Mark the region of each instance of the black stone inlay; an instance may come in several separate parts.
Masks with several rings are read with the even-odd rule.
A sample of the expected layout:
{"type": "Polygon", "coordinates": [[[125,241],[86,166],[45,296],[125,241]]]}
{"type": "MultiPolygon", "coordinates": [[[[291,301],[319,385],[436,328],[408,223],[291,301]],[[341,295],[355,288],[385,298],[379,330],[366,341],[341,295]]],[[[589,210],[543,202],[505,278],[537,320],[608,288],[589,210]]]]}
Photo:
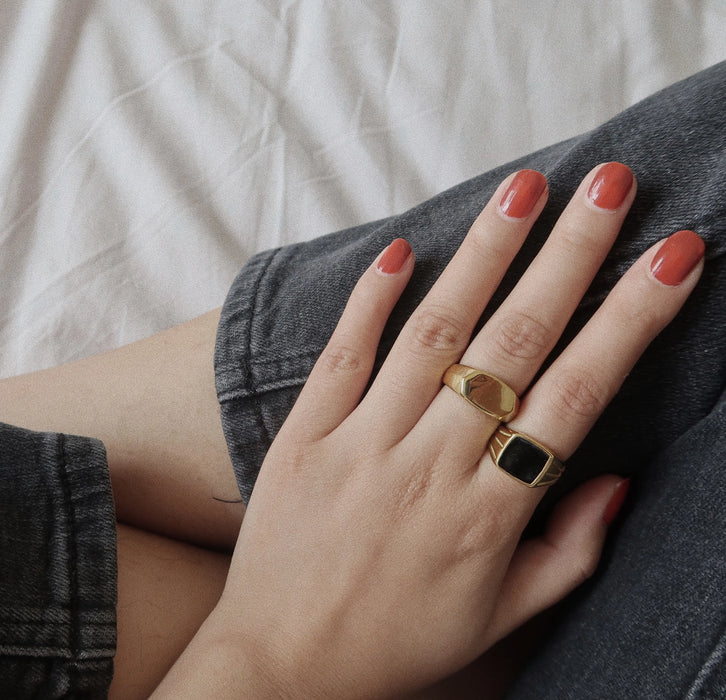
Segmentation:
{"type": "Polygon", "coordinates": [[[529,484],[533,482],[545,467],[549,458],[547,453],[532,443],[516,435],[508,442],[506,447],[500,454],[498,462],[499,466],[518,479],[529,484]]]}

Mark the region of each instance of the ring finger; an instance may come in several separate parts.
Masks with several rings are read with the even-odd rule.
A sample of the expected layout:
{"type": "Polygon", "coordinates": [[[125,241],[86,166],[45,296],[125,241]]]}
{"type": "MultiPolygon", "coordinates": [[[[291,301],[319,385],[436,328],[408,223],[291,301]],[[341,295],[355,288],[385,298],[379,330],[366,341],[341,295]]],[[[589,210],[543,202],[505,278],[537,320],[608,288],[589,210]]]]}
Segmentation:
{"type": "Polygon", "coordinates": [[[463,242],[432,288],[404,326],[372,386],[356,412],[362,414],[371,413],[371,418],[385,423],[390,444],[395,444],[415,426],[439,391],[444,370],[460,358],[482,313],[543,207],[546,199],[546,181],[540,173],[524,170],[505,179],[471,226],[463,242]]]}
{"type": "MultiPolygon", "coordinates": [[[[695,286],[703,266],[704,243],[693,231],[681,231],[649,249],[626,273],[586,325],[525,396],[519,415],[507,425],[508,429],[521,432],[544,445],[562,460],[569,458],[590,430],[647,346],[673,318],[695,286]]],[[[523,496],[522,487],[492,464],[491,454],[483,456],[478,474],[487,485],[486,492],[506,490],[510,499],[513,489],[523,496]]],[[[539,489],[533,489],[525,500],[534,503],[541,494],[539,489]]]]}
{"type": "Polygon", "coordinates": [[[705,244],[693,231],[681,231],[651,247],[626,273],[585,326],[531,389],[524,400],[518,417],[511,422],[511,426],[528,432],[542,440],[562,459],[566,459],[573,453],[619,388],[627,375],[648,345],[673,318],[694,287],[700,275],[705,244]]]}
{"type": "MultiPolygon", "coordinates": [[[[519,394],[523,393],[556,343],[611,247],[634,197],[636,186],[631,171],[621,163],[607,163],[596,168],[585,178],[560,218],[542,249],[509,296],[472,341],[461,360],[462,364],[481,369],[497,377],[519,394]]],[[[463,401],[454,391],[444,388],[433,403],[430,412],[421,422],[421,427],[432,440],[444,439],[442,432],[462,448],[464,454],[478,459],[497,423],[463,401]],[[450,416],[458,414],[462,417],[453,428],[450,416]]]]}

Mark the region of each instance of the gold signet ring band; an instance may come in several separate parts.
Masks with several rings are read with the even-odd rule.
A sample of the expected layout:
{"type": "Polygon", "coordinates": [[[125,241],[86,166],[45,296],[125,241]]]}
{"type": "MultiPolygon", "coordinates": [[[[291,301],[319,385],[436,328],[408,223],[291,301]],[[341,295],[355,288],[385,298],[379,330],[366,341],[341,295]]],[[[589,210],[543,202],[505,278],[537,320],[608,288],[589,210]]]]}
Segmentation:
{"type": "Polygon", "coordinates": [[[442,382],[484,413],[500,421],[506,422],[512,419],[517,413],[519,406],[519,399],[511,388],[497,378],[480,370],[459,364],[454,364],[446,370],[442,382]]]}

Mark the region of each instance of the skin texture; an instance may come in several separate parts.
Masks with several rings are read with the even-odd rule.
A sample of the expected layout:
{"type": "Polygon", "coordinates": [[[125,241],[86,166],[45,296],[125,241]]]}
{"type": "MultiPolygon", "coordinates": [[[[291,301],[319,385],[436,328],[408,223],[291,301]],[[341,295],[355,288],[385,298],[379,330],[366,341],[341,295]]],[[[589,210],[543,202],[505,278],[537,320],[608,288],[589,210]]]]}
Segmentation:
{"type": "Polygon", "coordinates": [[[218,310],[123,348],[47,370],[0,381],[3,421],[31,429],[84,435],[101,439],[106,446],[118,520],[142,529],[209,548],[229,551],[233,548],[244,512],[223,436],[215,390],[212,358],[219,315],[218,310]]]}
{"type": "Polygon", "coordinates": [[[123,525],[118,525],[118,640],[114,680],[110,693],[110,699],[128,700],[147,698],[179,656],[217,603],[223,588],[229,565],[228,556],[123,525]]]}
{"type": "Polygon", "coordinates": [[[575,450],[650,340],[673,317],[699,279],[700,260],[678,285],[663,285],[649,268],[661,245],[644,252],[581,333],[537,382],[533,379],[612,244],[635,193],[635,183],[622,166],[608,166],[617,181],[608,183],[599,167],[586,177],[529,271],[476,338],[472,328],[546,201],[546,188],[526,187],[530,201],[519,200],[508,177],[474,223],[460,250],[403,331],[363,401],[383,324],[413,271],[414,257],[398,242],[394,256],[383,254],[360,279],[336,331],[266,459],[247,515],[238,494],[220,426],[212,366],[218,311],[122,349],[47,371],[0,382],[1,420],[31,428],[95,436],[106,443],[119,522],[119,643],[112,697],[146,697],[165,676],[156,697],[374,697],[417,694],[423,697],[497,696],[508,680],[500,659],[537,641],[537,624],[511,636],[515,629],[562,598],[596,569],[620,478],[608,475],[588,482],[560,502],[541,538],[521,543],[519,536],[542,494],[512,480],[492,464],[485,447],[497,424],[441,384],[446,367],[460,361],[497,375],[523,397],[519,414],[508,424],[540,440],[564,460],[575,450]],[[608,193],[605,209],[592,197],[592,189],[608,193]]]}
{"type": "Polygon", "coordinates": [[[119,573],[118,642],[111,696],[130,700],[148,697],[214,607],[221,593],[230,556],[218,553],[232,550],[244,514],[222,433],[214,384],[212,357],[219,312],[214,311],[185,324],[123,348],[44,371],[0,381],[0,420],[33,429],[99,437],[106,445],[118,521],[118,567],[119,573]]]}
{"type": "Polygon", "coordinates": [[[415,693],[469,665],[527,621],[557,602],[594,572],[606,534],[605,516],[622,480],[612,475],[589,481],[559,503],[543,536],[520,542],[520,535],[544,492],[518,483],[493,465],[485,447],[497,424],[440,383],[446,367],[458,361],[493,372],[523,396],[520,412],[508,425],[536,438],[565,460],[574,452],[651,339],[672,319],[698,280],[703,265],[699,260],[678,286],[663,285],[649,268],[662,242],[642,254],[577,337],[533,385],[534,378],[612,244],[635,194],[635,181],[622,166],[609,166],[618,183],[606,183],[599,167],[585,178],[538,256],[512,293],[477,336],[470,338],[476,322],[546,200],[545,191],[527,215],[516,219],[501,212],[500,201],[513,179],[507,178],[473,225],[458,253],[408,322],[371,387],[367,390],[380,333],[414,266],[413,254],[395,271],[376,261],[360,280],[337,327],[265,461],[241,529],[222,598],[158,690],[155,697],[387,697],[415,693]],[[598,190],[619,194],[598,200],[590,195],[593,179],[599,178],[598,190]]]}

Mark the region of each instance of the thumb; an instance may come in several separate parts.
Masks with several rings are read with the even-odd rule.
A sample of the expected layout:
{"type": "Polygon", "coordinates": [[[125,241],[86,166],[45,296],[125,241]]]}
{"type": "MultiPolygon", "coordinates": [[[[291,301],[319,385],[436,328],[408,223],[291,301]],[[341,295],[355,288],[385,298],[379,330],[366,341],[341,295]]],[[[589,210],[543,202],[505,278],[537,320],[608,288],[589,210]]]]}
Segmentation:
{"type": "Polygon", "coordinates": [[[558,602],[593,574],[600,559],[608,528],[622,505],[627,493],[630,480],[608,474],[588,481],[563,498],[556,506],[543,535],[534,539],[522,541],[516,549],[504,578],[491,626],[488,631],[492,634],[491,643],[506,636],[529,619],[558,602]]]}

